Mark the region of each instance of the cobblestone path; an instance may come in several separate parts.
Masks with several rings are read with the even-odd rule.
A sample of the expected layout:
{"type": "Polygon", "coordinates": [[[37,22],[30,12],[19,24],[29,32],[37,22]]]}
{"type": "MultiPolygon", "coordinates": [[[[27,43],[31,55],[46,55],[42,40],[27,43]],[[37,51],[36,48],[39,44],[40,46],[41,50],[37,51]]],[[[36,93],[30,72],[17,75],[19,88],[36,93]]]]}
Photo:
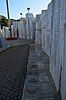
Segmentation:
{"type": "Polygon", "coordinates": [[[12,47],[0,53],[0,100],[21,100],[22,96],[23,86],[26,73],[26,70],[27,66],[26,68],[27,63],[29,48],[29,46],[27,45],[21,45],[23,46],[18,46],[12,47]]]}

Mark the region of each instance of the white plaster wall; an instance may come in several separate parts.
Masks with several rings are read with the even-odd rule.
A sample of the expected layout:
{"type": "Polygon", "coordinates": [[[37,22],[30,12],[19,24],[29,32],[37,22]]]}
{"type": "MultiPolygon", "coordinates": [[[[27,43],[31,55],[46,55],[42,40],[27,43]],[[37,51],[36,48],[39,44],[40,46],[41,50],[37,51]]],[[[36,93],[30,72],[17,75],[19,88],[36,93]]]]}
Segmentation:
{"type": "Polygon", "coordinates": [[[51,22],[51,13],[48,11],[49,10],[51,11],[50,6],[48,9],[48,10],[45,10],[42,11],[41,15],[40,19],[41,17],[41,25],[42,39],[42,48],[45,53],[49,56],[50,54],[50,38],[51,34],[49,26],[51,26],[51,23],[50,24],[49,21],[51,22]],[[49,14],[50,18],[48,16],[49,14]]]}
{"type": "Polygon", "coordinates": [[[41,31],[36,30],[35,39],[35,44],[41,44],[42,43],[41,39],[42,41],[42,35],[41,31]]]}
{"type": "Polygon", "coordinates": [[[41,27],[40,14],[39,14],[37,15],[36,16],[36,26],[35,39],[35,43],[37,44],[41,44],[42,42],[42,36],[41,27]]]}
{"type": "Polygon", "coordinates": [[[27,39],[33,39],[33,35],[34,33],[33,28],[33,24],[34,18],[32,13],[27,13],[26,16],[26,31],[27,39]]]}
{"type": "Polygon", "coordinates": [[[10,32],[8,27],[4,26],[2,31],[3,37],[8,38],[6,37],[10,37],[10,32]]]}
{"type": "Polygon", "coordinates": [[[17,20],[13,20],[13,36],[14,34],[17,38],[17,25],[18,21],[17,20]]]}
{"type": "Polygon", "coordinates": [[[53,13],[52,17],[53,15],[52,23],[53,27],[52,25],[52,33],[51,33],[52,35],[51,39],[52,37],[51,48],[51,62],[50,71],[52,75],[54,82],[58,91],[59,87],[59,84],[60,80],[59,82],[60,77],[61,65],[61,37],[60,28],[60,24],[61,16],[60,18],[61,4],[61,0],[53,0],[53,4],[54,4],[53,9],[53,13]]]}
{"type": "Polygon", "coordinates": [[[28,18],[26,18],[26,35],[28,40],[30,38],[29,33],[30,35],[29,31],[28,20],[28,18]]]}
{"type": "Polygon", "coordinates": [[[22,24],[21,19],[18,23],[18,27],[19,37],[22,38],[22,24]]]}
{"type": "Polygon", "coordinates": [[[62,47],[61,45],[62,49],[61,47],[62,55],[61,54],[62,57],[62,71],[61,76],[62,74],[61,81],[61,92],[62,100],[65,100],[66,98],[66,0],[62,0],[61,14],[61,37],[62,35],[61,39],[62,47]]]}

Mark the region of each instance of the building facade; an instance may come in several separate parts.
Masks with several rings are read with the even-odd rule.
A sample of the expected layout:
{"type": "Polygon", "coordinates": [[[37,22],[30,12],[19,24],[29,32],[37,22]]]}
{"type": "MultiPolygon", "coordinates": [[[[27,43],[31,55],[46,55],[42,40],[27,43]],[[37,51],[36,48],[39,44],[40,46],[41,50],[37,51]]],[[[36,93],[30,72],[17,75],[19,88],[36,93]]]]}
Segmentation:
{"type": "Polygon", "coordinates": [[[10,25],[14,28],[12,28],[13,32],[13,35],[20,38],[25,39],[33,39],[33,38],[35,34],[35,27],[34,29],[35,22],[35,18],[34,18],[32,13],[27,13],[26,16],[26,18],[21,18],[18,20],[12,20],[12,25],[10,25]]]}
{"type": "Polygon", "coordinates": [[[25,18],[21,18],[18,22],[18,30],[19,38],[21,38],[25,39],[26,37],[26,19],[25,18]]]}
{"type": "Polygon", "coordinates": [[[41,44],[43,51],[46,52],[46,53],[49,57],[50,55],[51,46],[50,48],[51,44],[51,24],[52,10],[52,2],[48,5],[48,9],[46,10],[42,10],[42,13],[37,15],[36,18],[36,30],[35,39],[35,43],[40,44],[41,44]]]}
{"type": "Polygon", "coordinates": [[[61,48],[62,54],[61,52],[62,56],[61,54],[62,61],[62,65],[61,78],[61,92],[62,100],[65,100],[66,98],[66,0],[61,0],[61,23],[60,28],[61,26],[60,30],[61,34],[61,48]]]}
{"type": "Polygon", "coordinates": [[[61,16],[60,18],[61,4],[61,0],[60,1],[58,0],[53,0],[52,3],[53,3],[52,7],[53,5],[52,18],[52,31],[51,36],[52,34],[51,48],[51,65],[50,69],[52,76],[54,80],[54,82],[56,86],[57,90],[59,90],[59,86],[60,82],[59,84],[60,80],[60,76],[61,66],[61,37],[60,28],[60,24],[61,16]]]}
{"type": "Polygon", "coordinates": [[[49,56],[50,62],[50,70],[52,77],[54,81],[54,83],[56,87],[57,91],[59,94],[61,99],[64,100],[66,99],[66,0],[52,0],[52,2],[48,5],[48,9],[45,11],[44,9],[41,14],[36,16],[36,30],[35,39],[35,43],[41,44],[42,48],[43,51],[49,56]]]}
{"type": "Polygon", "coordinates": [[[33,39],[33,35],[34,33],[33,29],[34,25],[33,27],[34,18],[32,13],[27,13],[26,16],[26,29],[27,39],[33,39]]]}
{"type": "Polygon", "coordinates": [[[35,38],[35,44],[40,44],[38,45],[42,44],[42,36],[41,29],[41,25],[40,14],[36,15],[36,25],[35,38]]]}

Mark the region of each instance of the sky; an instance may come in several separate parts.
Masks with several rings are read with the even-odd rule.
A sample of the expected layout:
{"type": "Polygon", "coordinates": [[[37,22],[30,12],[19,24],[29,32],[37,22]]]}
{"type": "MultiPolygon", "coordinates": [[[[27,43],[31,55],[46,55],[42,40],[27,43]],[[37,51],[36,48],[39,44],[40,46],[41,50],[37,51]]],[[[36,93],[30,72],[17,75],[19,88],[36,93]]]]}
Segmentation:
{"type": "MultiPolygon", "coordinates": [[[[17,19],[19,19],[21,17],[20,14],[21,12],[22,14],[22,16],[25,17],[25,15],[27,12],[27,7],[30,7],[30,13],[34,13],[33,14],[35,18],[36,14],[40,14],[41,12],[41,10],[47,9],[48,4],[52,1],[50,0],[8,0],[9,4],[10,18],[17,19]]],[[[6,0],[0,0],[0,15],[3,15],[7,17],[7,13],[6,4],[6,0]]]]}

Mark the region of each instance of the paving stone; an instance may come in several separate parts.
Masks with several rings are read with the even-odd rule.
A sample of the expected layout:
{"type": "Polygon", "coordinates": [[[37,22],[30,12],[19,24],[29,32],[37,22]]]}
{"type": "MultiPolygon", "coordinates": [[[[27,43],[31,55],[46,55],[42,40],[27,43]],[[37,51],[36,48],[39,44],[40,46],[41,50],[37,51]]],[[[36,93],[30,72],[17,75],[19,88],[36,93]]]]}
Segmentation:
{"type": "Polygon", "coordinates": [[[41,54],[38,50],[37,52],[37,56],[41,56],[41,54]]]}
{"type": "Polygon", "coordinates": [[[45,73],[41,73],[39,76],[39,82],[45,82],[45,83],[49,82],[48,74],[47,76],[45,73]]]}
{"type": "Polygon", "coordinates": [[[38,96],[38,85],[36,84],[37,85],[33,84],[27,84],[24,90],[25,96],[28,97],[34,96],[38,96]]]}
{"type": "Polygon", "coordinates": [[[34,65],[32,64],[36,65],[37,64],[36,60],[35,62],[28,62],[28,65],[34,65]]]}
{"type": "Polygon", "coordinates": [[[36,53],[34,52],[29,52],[29,57],[36,56],[36,53]]]}
{"type": "Polygon", "coordinates": [[[48,70],[44,69],[40,69],[38,70],[39,76],[42,72],[43,73],[46,75],[48,74],[48,70]]]}
{"type": "Polygon", "coordinates": [[[54,98],[48,98],[42,97],[41,100],[57,100],[54,98]]]}
{"type": "Polygon", "coordinates": [[[34,83],[38,84],[37,83],[39,80],[38,74],[37,76],[35,75],[27,75],[26,78],[26,82],[34,83]]]}
{"type": "Polygon", "coordinates": [[[49,68],[46,64],[39,62],[37,62],[38,69],[41,70],[41,69],[45,70],[49,70],[49,68]]]}
{"type": "Polygon", "coordinates": [[[45,67],[44,63],[40,62],[37,62],[38,68],[39,69],[44,69],[45,67]]]}
{"type": "Polygon", "coordinates": [[[32,57],[36,57],[36,54],[32,53],[30,55],[29,53],[29,58],[32,57]]]}
{"type": "Polygon", "coordinates": [[[37,57],[37,62],[43,61],[42,60],[42,58],[41,57],[37,57]]]}
{"type": "Polygon", "coordinates": [[[34,96],[32,97],[26,97],[22,100],[40,100],[42,99],[38,99],[37,95],[36,97],[34,96]]]}
{"type": "Polygon", "coordinates": [[[32,64],[34,65],[28,65],[28,69],[37,69],[37,67],[38,69],[37,64],[32,64]]]}
{"type": "Polygon", "coordinates": [[[40,96],[42,98],[47,99],[51,98],[55,98],[54,93],[40,93],[39,97],[40,96]]]}
{"type": "Polygon", "coordinates": [[[27,75],[38,75],[38,70],[36,69],[28,69],[27,71],[27,75]]]}
{"type": "Polygon", "coordinates": [[[48,83],[41,83],[40,86],[40,91],[41,97],[54,97],[54,93],[52,88],[50,84],[48,83]]]}
{"type": "Polygon", "coordinates": [[[32,60],[37,62],[37,61],[36,57],[31,57],[27,60],[29,61],[33,61],[32,60]]]}
{"type": "Polygon", "coordinates": [[[34,60],[30,59],[32,60],[28,60],[28,64],[32,63],[36,63],[36,62],[35,58],[34,60]]]}

